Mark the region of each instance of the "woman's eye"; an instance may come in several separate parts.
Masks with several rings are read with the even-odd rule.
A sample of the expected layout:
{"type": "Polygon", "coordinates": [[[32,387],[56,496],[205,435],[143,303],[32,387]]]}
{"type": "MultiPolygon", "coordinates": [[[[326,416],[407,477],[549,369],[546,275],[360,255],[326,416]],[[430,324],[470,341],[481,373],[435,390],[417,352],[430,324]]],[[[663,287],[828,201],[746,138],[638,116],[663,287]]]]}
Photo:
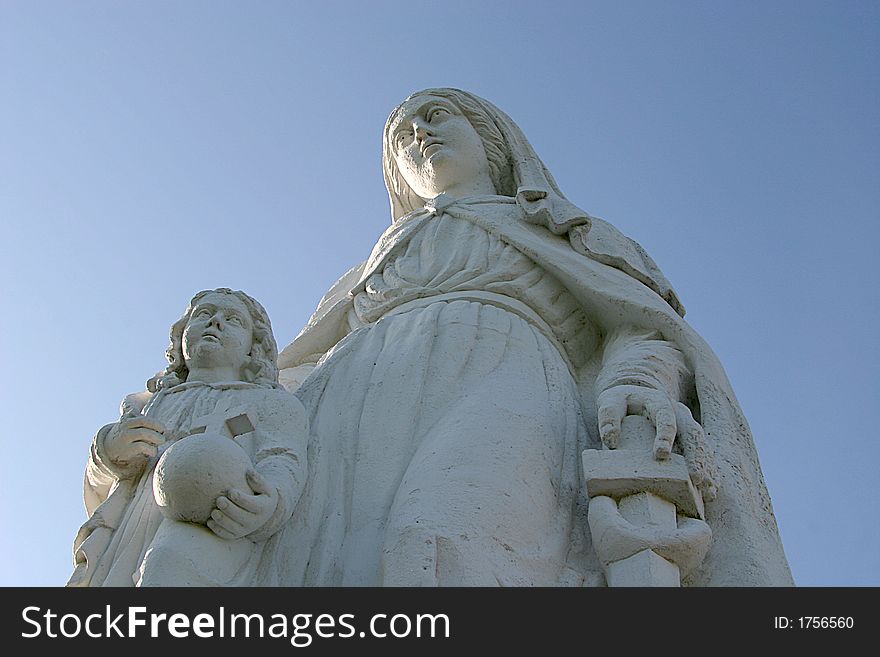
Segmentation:
{"type": "Polygon", "coordinates": [[[410,132],[402,132],[397,135],[396,139],[396,143],[397,147],[401,147],[405,145],[409,140],[410,132]]]}
{"type": "Polygon", "coordinates": [[[450,113],[444,108],[433,108],[429,113],[428,118],[429,122],[433,121],[436,118],[441,117],[450,113]]]}
{"type": "Polygon", "coordinates": [[[206,310],[201,310],[197,312],[195,316],[198,317],[203,318],[210,317],[210,312],[206,310]]]}
{"type": "Polygon", "coordinates": [[[242,321],[239,317],[235,316],[232,316],[228,318],[228,322],[236,324],[240,326],[244,326],[242,321]]]}

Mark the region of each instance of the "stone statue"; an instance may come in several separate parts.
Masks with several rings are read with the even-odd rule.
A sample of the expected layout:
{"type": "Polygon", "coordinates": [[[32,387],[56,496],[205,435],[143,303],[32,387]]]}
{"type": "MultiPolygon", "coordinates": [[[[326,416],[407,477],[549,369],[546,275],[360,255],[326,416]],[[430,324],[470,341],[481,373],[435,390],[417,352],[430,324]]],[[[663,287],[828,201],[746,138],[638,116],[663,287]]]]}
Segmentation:
{"type": "Polygon", "coordinates": [[[245,293],[223,288],[198,293],[172,328],[167,370],[148,381],[148,391],[125,397],[120,420],[99,430],[92,443],[85,476],[85,501],[90,517],[77,534],[74,546],[75,569],[68,586],[202,586],[275,584],[277,580],[280,530],[288,520],[302,492],[306,471],[307,424],[303,405],[278,383],[277,349],[268,316],[260,304],[245,293]]]}
{"type": "Polygon", "coordinates": [[[648,582],[693,585],[788,585],[792,582],[750,432],[723,370],[712,351],[683,319],[684,310],[668,281],[639,245],[567,200],[518,127],[491,103],[458,89],[429,89],[412,95],[393,111],[384,130],[383,163],[393,220],[365,262],[348,271],[323,298],[308,325],[280,355],[281,380],[305,404],[310,424],[307,487],[287,529],[286,583],[309,585],[611,585],[661,558],[671,569],[648,582]],[[646,417],[648,442],[629,454],[631,426],[646,417]],[[633,465],[641,457],[650,477],[633,465]]]}

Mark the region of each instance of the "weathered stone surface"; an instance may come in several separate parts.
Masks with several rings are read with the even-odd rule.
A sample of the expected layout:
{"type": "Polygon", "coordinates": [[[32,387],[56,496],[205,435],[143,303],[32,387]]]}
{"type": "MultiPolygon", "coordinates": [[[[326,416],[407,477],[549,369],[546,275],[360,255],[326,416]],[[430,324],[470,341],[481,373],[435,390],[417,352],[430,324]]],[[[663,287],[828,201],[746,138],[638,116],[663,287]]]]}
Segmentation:
{"type": "Polygon", "coordinates": [[[665,558],[680,559],[689,584],[785,585],[791,579],[746,423],[714,353],[682,318],[685,311],[668,281],[640,246],[600,219],[592,217],[566,199],[516,123],[486,100],[455,89],[431,89],[412,95],[392,112],[384,131],[383,168],[391,206],[391,224],[372,249],[327,292],[308,324],[278,358],[283,380],[305,404],[311,419],[310,489],[291,522],[300,541],[289,563],[295,583],[334,585],[564,585],[602,582],[607,564],[594,547],[586,510],[596,502],[596,518],[645,547],[657,544],[665,558]],[[688,514],[666,535],[645,534],[622,517],[615,501],[600,494],[589,501],[581,468],[582,450],[621,447],[623,422],[638,414],[650,421],[651,443],[638,462],[619,463],[613,451],[594,452],[599,461],[588,467],[591,490],[621,496],[653,490],[670,497],[688,514]]]}
{"type": "Polygon", "coordinates": [[[678,567],[661,557],[651,550],[644,550],[623,560],[612,563],[608,568],[606,575],[609,586],[618,587],[680,587],[680,577],[678,567]]]}
{"type": "Polygon", "coordinates": [[[280,571],[273,554],[263,555],[266,542],[284,529],[305,484],[307,422],[302,404],[277,384],[276,348],[267,314],[252,297],[223,288],[197,294],[180,320],[172,326],[168,368],[151,380],[148,391],[130,395],[123,401],[121,419],[100,429],[92,444],[85,479],[85,502],[91,518],[81,528],[74,545],[75,568],[69,586],[179,586],[260,584],[277,583],[274,574],[280,571]]]}
{"type": "Polygon", "coordinates": [[[455,89],[428,89],[405,99],[390,115],[383,136],[383,170],[391,207],[391,225],[322,299],[312,319],[278,358],[266,313],[248,296],[221,289],[197,297],[172,331],[169,368],[144,392],[126,397],[119,420],[101,429],[92,444],[86,476],[86,503],[91,517],[75,540],[76,570],[70,584],[207,584],[436,586],[678,584],[788,585],[792,582],[751,435],[720,362],[684,318],[684,307],[658,266],[637,243],[568,200],[515,122],[483,98],[455,89]],[[167,448],[197,432],[220,435],[240,446],[252,465],[242,481],[207,487],[208,473],[194,473],[212,507],[204,525],[164,517],[153,495],[155,465],[167,448]]]}

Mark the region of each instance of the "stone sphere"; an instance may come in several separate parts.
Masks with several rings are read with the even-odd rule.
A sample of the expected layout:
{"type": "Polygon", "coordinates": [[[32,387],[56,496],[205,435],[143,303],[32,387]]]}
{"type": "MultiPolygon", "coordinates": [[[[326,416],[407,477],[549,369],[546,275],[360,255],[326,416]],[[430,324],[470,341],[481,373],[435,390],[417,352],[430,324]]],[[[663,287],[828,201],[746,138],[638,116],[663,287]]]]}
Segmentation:
{"type": "Polygon", "coordinates": [[[252,461],[242,448],[231,439],[216,433],[202,433],[186,437],[175,443],[163,453],[156,466],[153,478],[153,489],[155,500],[165,517],[175,520],[206,524],[218,498],[230,489],[235,488],[248,492],[252,491],[246,479],[246,472],[253,467],[252,461]]]}

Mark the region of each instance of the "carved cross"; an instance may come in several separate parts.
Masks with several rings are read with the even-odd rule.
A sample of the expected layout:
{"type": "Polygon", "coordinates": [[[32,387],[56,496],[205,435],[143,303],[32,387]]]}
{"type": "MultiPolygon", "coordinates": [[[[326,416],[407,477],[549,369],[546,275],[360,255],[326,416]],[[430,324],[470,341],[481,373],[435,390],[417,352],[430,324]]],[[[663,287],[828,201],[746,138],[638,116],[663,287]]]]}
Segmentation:
{"type": "Polygon", "coordinates": [[[237,406],[233,407],[220,405],[214,412],[194,419],[189,435],[208,432],[223,435],[231,439],[254,430],[254,426],[248,414],[245,406],[237,406]]]}

